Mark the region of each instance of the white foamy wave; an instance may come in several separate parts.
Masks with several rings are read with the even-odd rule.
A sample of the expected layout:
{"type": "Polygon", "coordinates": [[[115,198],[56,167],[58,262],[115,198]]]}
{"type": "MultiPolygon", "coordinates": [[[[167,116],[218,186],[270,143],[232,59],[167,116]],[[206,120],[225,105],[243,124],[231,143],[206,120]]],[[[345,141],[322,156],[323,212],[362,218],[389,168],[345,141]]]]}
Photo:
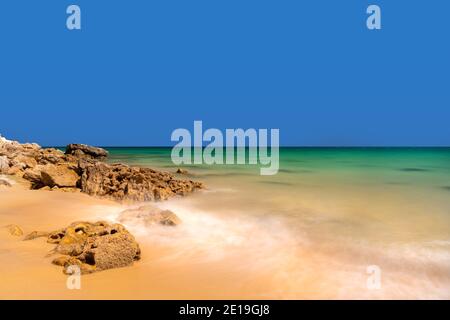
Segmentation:
{"type": "Polygon", "coordinates": [[[213,210],[200,210],[194,206],[186,199],[174,200],[154,205],[163,210],[171,210],[182,220],[182,224],[174,228],[155,225],[149,227],[135,224],[126,226],[142,241],[146,241],[151,245],[160,245],[177,249],[172,254],[164,259],[193,258],[197,261],[209,262],[221,260],[236,255],[243,256],[255,263],[260,262],[264,264],[276,263],[276,257],[281,254],[288,254],[295,246],[293,242],[294,238],[281,220],[274,218],[260,218],[233,214],[231,211],[229,215],[219,214],[213,210]]]}
{"type": "Polygon", "coordinates": [[[201,190],[201,192],[206,193],[234,193],[238,192],[238,190],[230,188],[217,188],[215,189],[209,189],[201,190]]]}
{"type": "Polygon", "coordinates": [[[90,219],[95,220],[104,220],[112,222],[117,222],[117,218],[120,214],[125,208],[121,205],[96,205],[91,207],[90,208],[90,219]]]}

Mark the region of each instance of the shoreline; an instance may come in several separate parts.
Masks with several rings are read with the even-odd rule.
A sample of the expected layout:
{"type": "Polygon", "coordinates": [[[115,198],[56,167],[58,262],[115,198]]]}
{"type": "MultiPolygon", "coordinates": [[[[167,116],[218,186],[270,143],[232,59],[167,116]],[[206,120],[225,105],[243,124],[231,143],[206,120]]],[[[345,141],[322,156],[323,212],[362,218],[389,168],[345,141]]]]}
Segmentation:
{"type": "MultiPolygon", "coordinates": [[[[168,199],[175,196],[183,196],[205,187],[201,183],[190,180],[179,180],[169,173],[141,167],[132,167],[122,164],[108,164],[104,162],[110,153],[104,149],[81,144],[69,144],[64,152],[54,149],[44,149],[36,144],[23,144],[0,137],[0,173],[10,176],[14,181],[8,178],[1,178],[1,187],[12,189],[8,192],[10,198],[21,197],[25,203],[36,195],[26,194],[20,195],[19,190],[24,189],[52,192],[81,193],[98,198],[114,200],[123,204],[154,202],[168,199]]],[[[132,235],[121,222],[135,222],[147,225],[157,224],[167,226],[175,226],[181,223],[178,217],[171,211],[159,209],[155,206],[146,206],[124,209],[114,223],[106,222],[103,216],[94,221],[91,212],[87,220],[78,215],[69,223],[57,227],[45,226],[24,232],[17,222],[5,225],[11,236],[18,237],[27,242],[46,237],[47,243],[55,245],[52,254],[60,256],[53,259],[52,264],[63,267],[66,274],[71,275],[78,272],[84,275],[92,273],[130,266],[141,259],[141,248],[132,235]]],[[[75,201],[75,198],[68,198],[64,201],[75,201]]],[[[80,197],[79,202],[86,201],[80,197]]],[[[183,173],[180,168],[178,173],[183,173]]],[[[25,223],[29,229],[29,224],[25,223]]]]}

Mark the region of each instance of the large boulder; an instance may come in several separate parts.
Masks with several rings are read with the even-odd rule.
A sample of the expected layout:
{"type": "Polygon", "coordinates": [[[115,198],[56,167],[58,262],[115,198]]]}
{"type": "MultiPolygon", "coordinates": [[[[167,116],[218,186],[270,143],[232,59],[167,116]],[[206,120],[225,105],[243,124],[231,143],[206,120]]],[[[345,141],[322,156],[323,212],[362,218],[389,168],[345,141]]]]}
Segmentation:
{"type": "Polygon", "coordinates": [[[130,233],[124,231],[102,236],[92,237],[88,238],[85,244],[83,253],[79,258],[79,260],[89,265],[95,266],[97,271],[126,267],[132,265],[135,261],[140,259],[140,249],[135,239],[130,233]]]}
{"type": "Polygon", "coordinates": [[[48,186],[52,188],[56,186],[60,188],[77,187],[80,177],[71,165],[64,164],[56,165],[49,164],[41,168],[41,181],[44,186],[48,186]]]}
{"type": "Polygon", "coordinates": [[[31,188],[34,189],[40,189],[44,187],[45,186],[42,180],[41,174],[41,170],[43,166],[38,166],[34,168],[26,171],[25,171],[23,175],[23,178],[31,183],[31,188]]]}
{"type": "Polygon", "coordinates": [[[101,160],[106,158],[108,156],[108,152],[104,149],[83,144],[69,144],[66,148],[66,154],[75,156],[79,158],[89,158],[101,160]]]}
{"type": "MultiPolygon", "coordinates": [[[[48,233],[48,238],[47,242],[56,245],[54,252],[63,255],[53,260],[53,264],[64,267],[64,272],[69,273],[71,266],[78,266],[83,274],[130,266],[136,261],[140,260],[141,252],[138,244],[132,234],[127,231],[121,224],[112,224],[102,221],[96,223],[84,222],[76,222],[64,229],[48,233]]],[[[47,234],[35,232],[25,238],[30,240],[47,234]]]]}

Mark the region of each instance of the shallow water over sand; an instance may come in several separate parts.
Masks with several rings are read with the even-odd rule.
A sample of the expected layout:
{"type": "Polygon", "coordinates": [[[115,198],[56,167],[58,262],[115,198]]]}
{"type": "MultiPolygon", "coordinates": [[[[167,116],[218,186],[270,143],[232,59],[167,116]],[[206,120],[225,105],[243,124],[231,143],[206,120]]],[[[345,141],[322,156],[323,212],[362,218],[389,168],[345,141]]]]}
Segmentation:
{"type": "MultiPolygon", "coordinates": [[[[0,271],[4,279],[0,284],[0,298],[164,298],[231,298],[280,299],[403,298],[450,298],[450,192],[447,188],[450,180],[450,149],[368,150],[288,150],[281,151],[281,172],[275,177],[260,177],[256,167],[235,166],[219,167],[196,166],[187,168],[194,178],[206,183],[209,189],[191,196],[158,204],[177,213],[184,223],[176,228],[153,227],[147,229],[138,224],[127,226],[136,236],[143,249],[143,260],[130,268],[109,271],[83,277],[83,290],[73,292],[65,288],[66,277],[44,257],[52,247],[43,241],[21,242],[0,230],[0,271]],[[383,273],[381,290],[368,290],[367,266],[378,265],[383,273]]],[[[25,231],[57,229],[75,220],[115,219],[124,207],[109,201],[94,199],[81,194],[8,190],[2,189],[0,193],[0,225],[19,224],[25,231]]],[[[112,160],[173,170],[167,149],[113,149],[112,160]]]]}

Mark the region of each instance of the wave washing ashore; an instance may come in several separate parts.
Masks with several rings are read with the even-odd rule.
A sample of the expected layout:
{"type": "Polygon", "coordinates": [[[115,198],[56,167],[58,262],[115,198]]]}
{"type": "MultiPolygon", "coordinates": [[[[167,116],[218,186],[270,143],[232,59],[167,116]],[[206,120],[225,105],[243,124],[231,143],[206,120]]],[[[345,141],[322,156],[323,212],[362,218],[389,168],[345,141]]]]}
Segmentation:
{"type": "MultiPolygon", "coordinates": [[[[0,137],[0,172],[14,177],[31,190],[75,192],[82,192],[90,195],[122,201],[140,202],[165,200],[176,195],[182,196],[204,187],[201,183],[190,180],[176,180],[171,174],[144,168],[132,167],[122,164],[107,164],[103,162],[109,154],[103,149],[85,145],[75,144],[68,145],[65,152],[52,148],[44,149],[36,144],[21,144],[0,137]]],[[[66,274],[89,274],[102,271],[130,266],[141,258],[141,249],[133,236],[123,225],[102,220],[96,222],[84,221],[75,221],[65,228],[60,228],[54,231],[33,231],[23,237],[22,241],[30,241],[45,237],[48,243],[56,246],[47,256],[59,255],[51,262],[55,265],[63,267],[66,274]]],[[[149,225],[156,224],[168,226],[175,226],[180,223],[178,217],[172,212],[147,205],[122,211],[116,220],[129,222],[135,220],[149,225]]],[[[21,237],[25,234],[19,225],[13,224],[4,226],[12,236],[21,237]]],[[[13,187],[8,179],[1,179],[1,184],[5,187],[13,187]]]]}
{"type": "MultiPolygon", "coordinates": [[[[141,250],[140,261],[129,267],[104,271],[82,277],[82,290],[66,290],[66,278],[60,267],[50,264],[55,257],[45,257],[56,246],[41,238],[31,241],[23,241],[10,235],[8,229],[0,229],[0,255],[3,263],[0,267],[4,279],[0,284],[0,298],[106,299],[110,298],[139,299],[197,299],[243,298],[258,299],[382,299],[450,298],[450,149],[301,149],[281,148],[280,153],[280,173],[274,176],[260,176],[258,166],[218,166],[196,165],[183,167],[173,180],[204,182],[207,188],[184,197],[171,197],[168,201],[152,203],[159,218],[167,209],[176,214],[172,221],[178,226],[170,227],[141,218],[147,202],[119,203],[111,199],[92,197],[84,193],[38,191],[26,189],[19,178],[7,176],[12,187],[0,187],[0,226],[16,224],[26,232],[57,230],[79,220],[96,221],[105,220],[110,224],[121,223],[135,238],[141,250]],[[381,271],[381,287],[374,290],[367,286],[370,276],[367,272],[369,266],[378,266],[381,271]]],[[[119,162],[134,166],[164,171],[177,171],[171,161],[170,148],[110,148],[107,164],[119,162]]]]}

